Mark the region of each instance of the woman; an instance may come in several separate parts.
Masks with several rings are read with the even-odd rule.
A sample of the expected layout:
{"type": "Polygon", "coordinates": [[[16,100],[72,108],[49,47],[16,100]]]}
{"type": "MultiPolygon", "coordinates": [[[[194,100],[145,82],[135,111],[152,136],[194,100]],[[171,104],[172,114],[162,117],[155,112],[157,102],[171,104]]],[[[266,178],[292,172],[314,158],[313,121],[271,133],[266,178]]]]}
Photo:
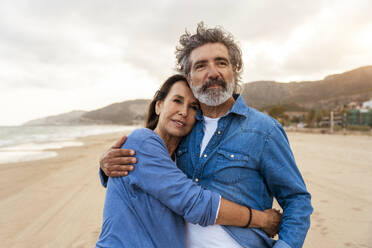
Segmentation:
{"type": "Polygon", "coordinates": [[[137,167],[128,177],[109,178],[104,209],[102,231],[95,247],[185,247],[184,220],[204,226],[215,224],[264,228],[271,236],[280,223],[280,216],[275,210],[257,211],[226,200],[216,193],[202,188],[184,175],[177,167],[173,160],[175,151],[181,139],[191,131],[199,106],[189,87],[185,78],[179,75],[173,75],[161,87],[150,104],[146,124],[147,128],[137,129],[129,135],[123,148],[137,150],[137,167]]]}

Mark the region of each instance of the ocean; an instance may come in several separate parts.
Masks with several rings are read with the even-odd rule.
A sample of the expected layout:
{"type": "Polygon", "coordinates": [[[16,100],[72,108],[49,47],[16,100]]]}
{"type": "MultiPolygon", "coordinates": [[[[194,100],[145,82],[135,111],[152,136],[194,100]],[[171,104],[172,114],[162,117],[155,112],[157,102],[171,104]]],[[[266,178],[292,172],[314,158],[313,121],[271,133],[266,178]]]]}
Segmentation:
{"type": "Polygon", "coordinates": [[[0,164],[42,159],[52,157],[57,155],[57,153],[53,151],[47,151],[47,149],[58,149],[69,146],[81,146],[84,144],[76,140],[79,137],[116,132],[128,132],[138,127],[136,126],[104,125],[86,125],[84,126],[0,126],[0,164]]]}

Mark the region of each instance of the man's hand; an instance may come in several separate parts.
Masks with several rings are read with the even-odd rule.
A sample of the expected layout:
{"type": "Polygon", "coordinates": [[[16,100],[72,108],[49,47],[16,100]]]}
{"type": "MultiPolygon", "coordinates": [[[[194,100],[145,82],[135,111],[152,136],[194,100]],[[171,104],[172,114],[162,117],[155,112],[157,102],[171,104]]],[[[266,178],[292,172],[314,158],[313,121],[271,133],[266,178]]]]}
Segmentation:
{"type": "Polygon", "coordinates": [[[100,167],[107,176],[112,177],[117,177],[124,176],[128,175],[128,172],[133,170],[134,168],[133,164],[137,162],[135,157],[132,157],[135,155],[135,151],[126,149],[119,149],[125,142],[127,137],[123,136],[122,138],[113,145],[101,156],[100,163],[100,167]]]}
{"type": "Polygon", "coordinates": [[[265,222],[262,229],[268,236],[272,238],[278,233],[279,227],[281,221],[281,217],[282,215],[279,210],[273,209],[267,209],[263,211],[266,215],[265,222]]]}

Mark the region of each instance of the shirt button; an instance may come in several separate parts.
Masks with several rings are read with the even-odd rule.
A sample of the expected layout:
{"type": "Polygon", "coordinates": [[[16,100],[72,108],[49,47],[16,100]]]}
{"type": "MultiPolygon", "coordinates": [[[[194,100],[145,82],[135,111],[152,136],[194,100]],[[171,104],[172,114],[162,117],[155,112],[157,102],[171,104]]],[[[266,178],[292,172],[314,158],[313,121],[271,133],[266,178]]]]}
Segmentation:
{"type": "Polygon", "coordinates": [[[233,158],[234,158],[234,154],[231,154],[230,157],[233,158]]]}
{"type": "Polygon", "coordinates": [[[207,154],[204,154],[204,158],[208,157],[207,156],[207,154]]]}
{"type": "Polygon", "coordinates": [[[218,131],[217,134],[220,135],[221,133],[221,131],[218,131]]]}
{"type": "Polygon", "coordinates": [[[200,180],[197,178],[195,178],[195,182],[198,182],[200,180]]]}

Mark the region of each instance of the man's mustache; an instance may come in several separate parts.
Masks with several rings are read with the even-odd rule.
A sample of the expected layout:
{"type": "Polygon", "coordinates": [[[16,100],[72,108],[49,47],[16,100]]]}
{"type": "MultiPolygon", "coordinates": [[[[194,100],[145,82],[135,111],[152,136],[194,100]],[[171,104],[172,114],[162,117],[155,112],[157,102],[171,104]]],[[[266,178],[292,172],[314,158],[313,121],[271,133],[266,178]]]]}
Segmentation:
{"type": "Polygon", "coordinates": [[[221,86],[221,87],[225,89],[227,88],[227,84],[224,80],[220,79],[212,79],[208,81],[202,86],[202,91],[205,92],[210,86],[215,85],[221,86]]]}

